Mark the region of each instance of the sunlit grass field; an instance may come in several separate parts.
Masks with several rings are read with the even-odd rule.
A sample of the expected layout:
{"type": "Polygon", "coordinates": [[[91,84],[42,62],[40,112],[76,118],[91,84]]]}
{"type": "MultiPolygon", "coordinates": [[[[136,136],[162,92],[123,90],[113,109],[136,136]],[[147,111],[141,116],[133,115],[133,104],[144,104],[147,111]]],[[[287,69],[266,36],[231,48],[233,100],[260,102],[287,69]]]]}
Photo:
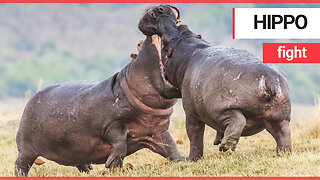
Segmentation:
{"type": "MultiPolygon", "coordinates": [[[[146,149],[141,150],[125,158],[124,161],[125,167],[121,170],[110,172],[102,165],[93,165],[93,169],[89,174],[83,173],[79,173],[75,167],[64,166],[48,160],[41,158],[45,163],[42,165],[33,165],[29,173],[30,176],[320,176],[320,104],[314,106],[308,105],[293,105],[291,126],[293,151],[291,155],[285,154],[278,156],[276,152],[276,143],[270,134],[265,131],[253,136],[241,138],[235,152],[218,152],[218,146],[213,145],[215,135],[215,131],[206,126],[204,157],[200,160],[196,162],[170,162],[166,159],[146,149]]],[[[26,101],[18,100],[0,101],[0,176],[14,176],[14,163],[17,157],[17,150],[15,140],[15,135],[24,106],[26,101]]],[[[174,114],[171,119],[170,132],[178,144],[179,151],[186,157],[189,151],[189,141],[186,134],[184,112],[180,103],[175,106],[174,114]]]]}

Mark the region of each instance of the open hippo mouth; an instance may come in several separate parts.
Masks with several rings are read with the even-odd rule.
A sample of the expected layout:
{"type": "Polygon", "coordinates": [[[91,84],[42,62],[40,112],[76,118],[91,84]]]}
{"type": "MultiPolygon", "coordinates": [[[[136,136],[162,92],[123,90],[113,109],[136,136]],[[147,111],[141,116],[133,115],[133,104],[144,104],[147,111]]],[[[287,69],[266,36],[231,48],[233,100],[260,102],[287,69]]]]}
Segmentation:
{"type": "Polygon", "coordinates": [[[177,88],[173,86],[171,82],[169,82],[168,78],[165,72],[165,68],[163,64],[162,56],[161,52],[162,48],[162,42],[161,37],[157,35],[153,35],[152,38],[152,44],[156,47],[158,58],[159,65],[160,71],[160,75],[162,79],[166,86],[169,86],[167,87],[172,88],[177,89],[177,88]]]}
{"type": "Polygon", "coordinates": [[[171,53],[166,52],[168,47],[164,49],[163,45],[171,42],[169,41],[178,35],[175,32],[169,35],[162,32],[175,30],[178,28],[177,24],[182,21],[180,19],[180,14],[179,10],[175,7],[170,5],[160,5],[158,6],[154,6],[147,9],[142,17],[139,22],[138,27],[141,32],[145,35],[152,37],[152,42],[156,47],[158,52],[159,58],[159,62],[161,73],[162,78],[166,85],[177,90],[178,92],[178,88],[174,87],[170,81],[166,73],[164,65],[166,64],[167,60],[167,55],[171,53]],[[153,36],[158,35],[160,36],[153,36]],[[163,57],[164,59],[160,58],[163,57]]]}

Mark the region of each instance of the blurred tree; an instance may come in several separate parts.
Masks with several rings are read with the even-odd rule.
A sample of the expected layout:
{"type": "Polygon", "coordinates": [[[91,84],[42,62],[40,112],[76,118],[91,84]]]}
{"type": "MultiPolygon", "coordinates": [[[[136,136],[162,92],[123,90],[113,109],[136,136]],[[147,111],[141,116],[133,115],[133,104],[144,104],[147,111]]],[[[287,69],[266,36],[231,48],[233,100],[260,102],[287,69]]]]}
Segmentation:
{"type": "MultiPolygon", "coordinates": [[[[26,91],[36,92],[40,79],[43,79],[43,87],[58,83],[77,80],[102,81],[125,66],[131,60],[129,54],[136,51],[136,45],[140,40],[145,38],[137,27],[140,18],[146,8],[155,4],[140,4],[135,4],[0,4],[0,93],[0,97],[13,96],[23,97],[26,91]]],[[[180,10],[182,22],[186,24],[195,32],[214,45],[222,45],[245,49],[260,57],[262,56],[262,43],[267,42],[320,42],[316,40],[238,40],[232,40],[232,8],[237,7],[320,7],[320,4],[263,4],[219,4],[172,4],[180,10]]],[[[300,103],[313,103],[314,96],[320,93],[320,74],[318,65],[279,65],[287,75],[291,91],[292,101],[300,103]]]]}

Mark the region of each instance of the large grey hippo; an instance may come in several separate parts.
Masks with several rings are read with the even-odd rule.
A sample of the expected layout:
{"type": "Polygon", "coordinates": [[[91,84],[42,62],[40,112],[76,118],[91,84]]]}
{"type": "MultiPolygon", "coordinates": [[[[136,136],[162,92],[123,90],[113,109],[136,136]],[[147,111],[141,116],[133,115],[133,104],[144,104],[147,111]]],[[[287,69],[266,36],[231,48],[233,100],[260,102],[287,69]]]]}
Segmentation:
{"type": "Polygon", "coordinates": [[[177,26],[180,14],[177,8],[166,5],[161,5],[150,8],[146,11],[139,23],[139,29],[146,35],[150,35],[157,34],[161,37],[163,45],[162,54],[162,59],[165,69],[165,74],[168,79],[175,87],[181,91],[183,105],[186,115],[186,123],[187,133],[191,143],[189,158],[191,160],[196,160],[203,155],[203,135],[206,124],[218,131],[214,142],[215,145],[220,144],[219,151],[235,150],[237,144],[240,136],[249,136],[257,133],[265,129],[273,136],[277,143],[277,150],[286,151],[291,151],[291,139],[289,123],[290,119],[291,106],[287,81],[284,75],[274,66],[262,63],[262,61],[247,51],[243,50],[219,46],[212,46],[198,35],[194,34],[186,25],[177,26]]]}
{"type": "Polygon", "coordinates": [[[174,161],[185,160],[179,153],[174,141],[168,132],[169,118],[173,111],[172,106],[178,101],[172,97],[178,96],[179,92],[164,78],[163,67],[160,59],[161,41],[158,35],[147,37],[136,59],[130,62],[125,68],[108,79],[100,83],[82,83],[78,82],[58,84],[44,89],[33,96],[26,106],[22,116],[16,139],[19,154],[15,164],[15,175],[20,176],[26,176],[35,159],[40,156],[64,165],[75,166],[81,171],[90,171],[92,163],[100,164],[105,163],[106,168],[113,168],[117,166],[122,166],[122,161],[124,157],[143,148],[148,148],[164,157],[174,161]]]}

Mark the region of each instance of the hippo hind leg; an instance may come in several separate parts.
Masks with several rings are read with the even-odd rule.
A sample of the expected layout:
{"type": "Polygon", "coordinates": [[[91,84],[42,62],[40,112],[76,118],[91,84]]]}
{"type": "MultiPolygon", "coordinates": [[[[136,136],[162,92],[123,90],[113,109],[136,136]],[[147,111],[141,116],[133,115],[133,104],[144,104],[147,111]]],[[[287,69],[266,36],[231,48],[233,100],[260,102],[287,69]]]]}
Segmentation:
{"type": "Polygon", "coordinates": [[[30,151],[28,152],[24,151],[20,151],[17,159],[15,163],[15,176],[28,176],[28,173],[35,160],[37,157],[38,156],[34,154],[30,151]]]}
{"type": "Polygon", "coordinates": [[[274,138],[277,144],[277,152],[291,152],[291,134],[289,122],[288,120],[276,121],[264,120],[264,122],[266,129],[274,138]]]}
{"type": "Polygon", "coordinates": [[[246,119],[244,115],[238,110],[231,110],[223,113],[218,119],[219,123],[220,121],[225,128],[225,129],[222,140],[221,139],[221,144],[219,148],[219,151],[226,151],[230,149],[234,151],[244,128],[246,123],[246,119]]]}
{"type": "Polygon", "coordinates": [[[88,172],[94,168],[90,165],[92,164],[80,164],[82,165],[77,165],[76,167],[79,171],[80,172],[90,173],[88,172]]]}

